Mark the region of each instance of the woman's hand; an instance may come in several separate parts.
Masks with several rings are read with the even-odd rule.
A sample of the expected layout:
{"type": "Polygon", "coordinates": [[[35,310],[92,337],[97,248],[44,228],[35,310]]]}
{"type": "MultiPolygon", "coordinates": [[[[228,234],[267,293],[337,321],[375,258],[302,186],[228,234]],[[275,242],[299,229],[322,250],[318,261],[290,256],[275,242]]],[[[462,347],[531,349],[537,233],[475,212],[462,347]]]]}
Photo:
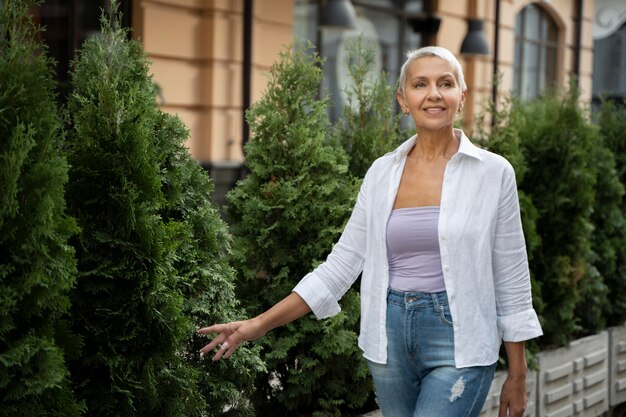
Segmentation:
{"type": "Polygon", "coordinates": [[[212,359],[215,361],[221,358],[228,359],[233,353],[243,342],[257,339],[263,336],[266,332],[260,324],[258,318],[252,319],[222,324],[218,324],[199,329],[196,333],[201,334],[206,334],[217,333],[217,336],[208,344],[203,347],[200,351],[202,354],[206,354],[214,348],[219,345],[219,349],[212,359]]]}
{"type": "Polygon", "coordinates": [[[197,330],[198,334],[206,334],[217,333],[217,336],[208,344],[199,351],[204,355],[214,348],[219,345],[219,350],[213,357],[214,361],[223,358],[229,358],[242,342],[258,339],[274,328],[288,323],[310,312],[311,310],[304,300],[297,293],[293,292],[265,312],[251,319],[223,324],[218,324],[197,330]]]}
{"type": "Polygon", "coordinates": [[[504,383],[501,392],[500,405],[498,417],[523,417],[527,406],[527,401],[526,380],[525,375],[518,376],[509,374],[504,383]]]}

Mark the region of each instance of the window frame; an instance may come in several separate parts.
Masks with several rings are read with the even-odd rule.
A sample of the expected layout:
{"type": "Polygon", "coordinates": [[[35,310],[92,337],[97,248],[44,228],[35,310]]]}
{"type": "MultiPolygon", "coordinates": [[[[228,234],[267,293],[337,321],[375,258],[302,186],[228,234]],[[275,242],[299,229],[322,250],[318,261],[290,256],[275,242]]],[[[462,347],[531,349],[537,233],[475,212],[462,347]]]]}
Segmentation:
{"type": "Polygon", "coordinates": [[[513,68],[513,93],[525,100],[533,99],[545,92],[558,86],[559,82],[559,58],[561,41],[560,36],[561,31],[557,22],[549,12],[539,3],[530,3],[516,14],[514,30],[515,40],[513,68]],[[537,64],[535,70],[528,70],[527,61],[527,50],[530,46],[535,52],[534,60],[537,64]],[[538,18],[537,22],[528,22],[530,13],[536,10],[538,18]],[[532,34],[527,34],[529,27],[535,23],[538,31],[532,34]],[[535,77],[530,91],[524,88],[528,83],[530,77],[535,77]],[[551,29],[555,35],[550,39],[551,29]]]}

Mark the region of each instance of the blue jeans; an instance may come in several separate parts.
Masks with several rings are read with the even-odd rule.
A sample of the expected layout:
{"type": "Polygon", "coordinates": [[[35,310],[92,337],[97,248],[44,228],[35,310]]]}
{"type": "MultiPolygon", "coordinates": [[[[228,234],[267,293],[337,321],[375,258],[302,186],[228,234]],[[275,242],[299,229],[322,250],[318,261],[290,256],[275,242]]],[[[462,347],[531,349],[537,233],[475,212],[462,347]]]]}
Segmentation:
{"type": "Polygon", "coordinates": [[[472,417],[480,414],[493,379],[496,365],[462,368],[456,369],[454,359],[454,341],[452,321],[446,293],[399,292],[392,289],[388,290],[386,328],[388,340],[387,354],[387,364],[380,364],[368,361],[369,366],[374,382],[378,402],[385,417],[472,417]]]}

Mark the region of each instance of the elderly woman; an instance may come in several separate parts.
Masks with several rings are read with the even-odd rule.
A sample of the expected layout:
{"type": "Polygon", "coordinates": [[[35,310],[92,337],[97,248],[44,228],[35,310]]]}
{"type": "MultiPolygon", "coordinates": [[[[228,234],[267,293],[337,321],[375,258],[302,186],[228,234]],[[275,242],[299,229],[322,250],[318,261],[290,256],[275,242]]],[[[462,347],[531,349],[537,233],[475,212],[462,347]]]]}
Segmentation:
{"type": "Polygon", "coordinates": [[[504,158],[473,146],[463,132],[453,128],[455,117],[462,109],[467,93],[461,65],[451,52],[441,47],[427,47],[409,52],[401,71],[397,98],[403,111],[414,120],[418,133],[393,151],[375,161],[365,177],[349,222],[326,261],[302,279],[290,295],[261,315],[245,321],[215,325],[198,330],[201,334],[218,333],[201,351],[205,353],[220,346],[213,359],[228,358],[242,342],[260,337],[270,330],[312,312],[320,319],[334,315],[339,311],[338,301],[361,273],[361,327],[359,342],[372,374],[379,403],[385,417],[479,416],[492,381],[500,346],[504,342],[509,364],[508,375],[502,389],[500,416],[522,417],[526,406],[526,368],[524,341],[541,335],[542,331],[532,304],[529,273],[513,168],[504,158]]]}

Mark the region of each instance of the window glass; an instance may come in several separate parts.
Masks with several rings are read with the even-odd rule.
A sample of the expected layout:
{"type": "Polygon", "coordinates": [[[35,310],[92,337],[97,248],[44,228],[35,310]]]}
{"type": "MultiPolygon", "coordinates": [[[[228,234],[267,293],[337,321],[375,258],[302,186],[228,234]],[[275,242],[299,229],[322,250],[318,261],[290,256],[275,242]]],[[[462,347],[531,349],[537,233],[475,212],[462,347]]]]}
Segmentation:
{"type": "Polygon", "coordinates": [[[557,80],[557,63],[558,31],[555,23],[545,10],[535,4],[531,4],[526,7],[516,16],[515,33],[514,78],[514,91],[523,99],[533,99],[546,90],[555,87],[557,80]]]}
{"type": "Polygon", "coordinates": [[[593,71],[593,100],[595,108],[599,105],[601,97],[615,101],[621,104],[626,96],[626,22],[614,32],[608,36],[594,40],[593,71]]]}
{"type": "MultiPolygon", "coordinates": [[[[332,121],[340,117],[346,104],[346,91],[351,82],[346,65],[349,45],[361,36],[366,44],[375,50],[374,74],[386,71],[389,84],[394,86],[397,81],[399,70],[407,51],[421,46],[421,37],[410,28],[402,18],[403,13],[422,11],[422,0],[351,0],[357,14],[357,29],[348,31],[329,28],[318,29],[317,22],[318,14],[318,2],[314,0],[296,0],[295,5],[294,35],[300,40],[307,40],[319,45],[318,51],[325,60],[322,85],[323,94],[329,94],[333,104],[329,110],[332,121]]],[[[390,105],[394,105],[396,97],[390,97],[390,105]]]]}

